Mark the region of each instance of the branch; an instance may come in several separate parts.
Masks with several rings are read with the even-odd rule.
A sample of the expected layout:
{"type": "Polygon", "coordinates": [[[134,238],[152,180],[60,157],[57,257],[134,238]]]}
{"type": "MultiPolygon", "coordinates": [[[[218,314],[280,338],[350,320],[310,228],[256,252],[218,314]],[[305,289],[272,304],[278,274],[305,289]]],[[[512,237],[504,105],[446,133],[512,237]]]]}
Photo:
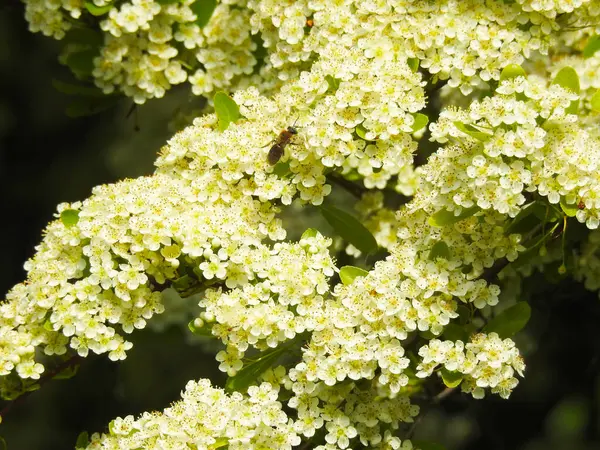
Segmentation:
{"type": "MultiPolygon", "coordinates": [[[[44,384],[53,378],[58,374],[64,370],[80,362],[83,358],[78,355],[75,355],[64,361],[53,369],[44,373],[36,382],[32,384],[39,384],[40,386],[44,384]]],[[[3,420],[7,413],[11,410],[13,406],[21,402],[30,395],[33,391],[26,391],[15,399],[7,403],[5,407],[0,411],[0,420],[3,420]]]]}

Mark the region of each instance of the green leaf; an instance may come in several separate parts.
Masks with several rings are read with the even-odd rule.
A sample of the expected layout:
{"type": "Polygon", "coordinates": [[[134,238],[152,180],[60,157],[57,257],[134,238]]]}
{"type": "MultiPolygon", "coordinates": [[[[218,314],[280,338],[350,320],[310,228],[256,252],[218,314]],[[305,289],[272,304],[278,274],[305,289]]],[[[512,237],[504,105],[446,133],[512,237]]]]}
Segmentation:
{"type": "Polygon", "coordinates": [[[53,376],[53,379],[70,379],[74,377],[77,373],[79,369],[80,364],[75,364],[67,367],[53,376]]]}
{"type": "Polygon", "coordinates": [[[93,97],[85,97],[77,98],[67,106],[65,112],[68,117],[72,118],[76,118],[94,115],[111,108],[117,104],[119,100],[118,96],[111,95],[97,98],[93,97]]]}
{"type": "Polygon", "coordinates": [[[600,36],[596,35],[590,38],[587,43],[583,51],[583,54],[584,58],[589,58],[595,54],[599,49],[600,51],[600,36]]]}
{"type": "Polygon", "coordinates": [[[62,222],[66,227],[70,227],[75,225],[78,223],[79,217],[79,211],[71,209],[66,209],[68,210],[63,210],[60,215],[60,218],[62,222]]]}
{"type": "Polygon", "coordinates": [[[325,78],[329,86],[330,91],[335,92],[339,87],[341,80],[334,77],[330,75],[326,75],[325,78]]]}
{"type": "Polygon", "coordinates": [[[449,388],[454,388],[461,384],[464,375],[459,372],[453,371],[449,371],[445,368],[442,368],[440,371],[442,378],[443,383],[449,388]]]}
{"type": "Polygon", "coordinates": [[[513,220],[508,223],[505,227],[505,234],[517,233],[521,234],[531,229],[538,224],[537,215],[541,213],[543,218],[546,213],[547,205],[540,201],[536,200],[523,207],[513,220]],[[532,217],[533,220],[524,220],[532,217]]]}
{"type": "Polygon", "coordinates": [[[578,210],[577,204],[568,204],[565,197],[561,197],[560,202],[560,206],[563,212],[569,217],[574,217],[576,214],[578,210]]]}
{"type": "Polygon", "coordinates": [[[458,325],[454,323],[450,323],[446,325],[442,334],[445,339],[453,341],[457,341],[459,340],[466,343],[469,339],[469,332],[462,326],[458,325]]]}
{"type": "Polygon", "coordinates": [[[524,328],[530,319],[531,313],[531,308],[527,302],[518,302],[517,304],[505,310],[493,319],[481,330],[485,333],[495,332],[502,338],[507,338],[511,337],[524,328]]]}
{"type": "Polygon", "coordinates": [[[414,440],[412,441],[414,448],[414,450],[445,450],[445,447],[439,444],[433,442],[427,441],[418,440],[414,440]]]}
{"type": "Polygon", "coordinates": [[[85,45],[91,47],[98,47],[103,44],[104,38],[102,33],[96,30],[89,28],[82,27],[80,28],[71,28],[66,34],[62,41],[67,44],[72,43],[70,44],[85,45]]]}
{"type": "Polygon", "coordinates": [[[212,333],[212,324],[209,324],[205,322],[202,326],[203,327],[197,327],[195,323],[195,320],[193,320],[189,322],[188,327],[191,332],[195,335],[200,336],[215,337],[212,333]]]}
{"type": "Polygon", "coordinates": [[[366,138],[366,133],[367,131],[362,124],[360,124],[355,127],[355,131],[358,137],[366,141],[370,141],[370,140],[366,138]]]}
{"type": "Polygon", "coordinates": [[[89,444],[89,435],[87,431],[84,431],[79,434],[77,438],[76,445],[76,449],[86,449],[89,444]]]}
{"type": "Polygon", "coordinates": [[[195,23],[201,28],[207,25],[217,5],[217,0],[198,0],[190,6],[192,11],[196,16],[195,23]]]}
{"type": "Polygon", "coordinates": [[[412,113],[412,117],[413,116],[415,120],[413,124],[412,131],[416,132],[427,126],[429,119],[427,115],[420,113],[412,113]]]}
{"type": "Polygon", "coordinates": [[[85,9],[89,12],[94,16],[101,16],[107,13],[113,8],[113,4],[109,3],[103,6],[99,6],[95,5],[92,1],[85,1],[84,3],[85,9]]]}
{"type": "Polygon", "coordinates": [[[217,438],[215,442],[216,443],[211,444],[209,448],[212,450],[215,450],[219,448],[222,448],[229,445],[229,439],[227,438],[217,438]]]}
{"type": "MultiPolygon", "coordinates": [[[[576,71],[572,67],[568,66],[561,69],[557,74],[551,84],[556,84],[577,94],[580,94],[580,87],[579,78],[576,71]]],[[[578,110],[579,104],[579,99],[572,101],[569,107],[565,109],[565,112],[572,114],[576,114],[578,110]]]]}
{"type": "Polygon", "coordinates": [[[600,112],[600,89],[594,93],[594,94],[591,99],[591,109],[595,112],[600,112]]]}
{"type": "Polygon", "coordinates": [[[236,391],[239,392],[243,391],[254,382],[258,379],[259,376],[267,370],[275,363],[288,347],[284,345],[268,351],[261,353],[257,360],[252,363],[245,366],[234,376],[227,379],[225,387],[225,391],[229,393],[236,391]]]}
{"type": "Polygon", "coordinates": [[[430,251],[429,255],[429,259],[434,261],[438,258],[442,258],[448,260],[450,257],[450,251],[448,245],[443,241],[437,241],[433,246],[430,251]]]}
{"type": "Polygon", "coordinates": [[[470,217],[480,210],[480,208],[476,206],[469,208],[463,208],[460,214],[456,216],[453,211],[441,210],[429,217],[428,222],[431,226],[437,227],[441,227],[453,224],[469,217],[470,217]]]}
{"type": "Polygon", "coordinates": [[[309,228],[302,234],[301,239],[311,238],[316,237],[319,233],[320,235],[319,231],[313,228],[309,228]]]}
{"type": "Polygon", "coordinates": [[[371,233],[360,221],[350,214],[335,207],[326,205],[322,205],[320,208],[322,214],[327,221],[340,236],[365,254],[373,253],[379,248],[376,240],[371,233]]]}
{"type": "Polygon", "coordinates": [[[360,268],[352,266],[343,266],[340,270],[339,274],[341,280],[344,285],[349,285],[353,282],[356,277],[362,277],[367,276],[368,272],[360,268]]]}
{"type": "Polygon", "coordinates": [[[283,178],[289,174],[291,172],[290,169],[289,161],[285,161],[287,162],[280,162],[276,164],[273,170],[273,173],[278,176],[278,177],[283,178]]]}
{"type": "Polygon", "coordinates": [[[460,131],[466,134],[479,141],[484,142],[489,139],[492,135],[480,131],[474,126],[469,124],[465,124],[459,121],[455,121],[454,124],[460,131]]]}
{"type": "Polygon", "coordinates": [[[419,67],[420,61],[418,58],[408,58],[407,61],[407,63],[412,71],[415,73],[417,72],[419,67]]]}
{"type": "Polygon", "coordinates": [[[514,64],[510,64],[503,69],[500,76],[500,82],[510,79],[520,77],[518,76],[526,77],[527,75],[525,71],[521,66],[514,64]]]}
{"type": "Polygon", "coordinates": [[[213,101],[215,110],[218,120],[219,129],[222,131],[226,130],[230,123],[234,122],[241,117],[238,106],[232,98],[224,92],[220,91],[215,94],[213,101]]]}
{"type": "Polygon", "coordinates": [[[76,75],[84,77],[91,75],[94,69],[94,58],[98,56],[99,52],[97,48],[93,48],[71,53],[68,56],[66,62],[67,65],[76,75]]]}
{"type": "Polygon", "coordinates": [[[164,5],[180,3],[183,1],[181,0],[156,0],[156,2],[162,5],[164,5]]]}
{"type": "Polygon", "coordinates": [[[52,82],[53,87],[58,91],[67,95],[73,95],[95,97],[105,97],[105,94],[98,88],[94,86],[76,84],[65,82],[55,79],[53,79],[52,82]]]}

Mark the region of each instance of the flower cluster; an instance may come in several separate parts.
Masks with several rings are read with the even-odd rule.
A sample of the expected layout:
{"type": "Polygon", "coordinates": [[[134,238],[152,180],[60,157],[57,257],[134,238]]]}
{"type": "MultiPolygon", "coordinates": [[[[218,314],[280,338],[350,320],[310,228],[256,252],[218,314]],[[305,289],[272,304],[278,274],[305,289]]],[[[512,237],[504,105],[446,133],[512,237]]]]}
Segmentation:
{"type": "Polygon", "coordinates": [[[380,2],[308,0],[290,1],[262,0],[230,0],[219,3],[214,11],[207,10],[203,0],[185,0],[174,2],[139,0],[112,3],[105,0],[95,0],[84,5],[76,0],[49,2],[38,0],[24,0],[31,31],[62,39],[73,21],[86,28],[90,14],[97,17],[103,36],[93,75],[96,84],[107,92],[118,89],[141,104],[149,98],[160,97],[173,85],[189,81],[196,96],[208,94],[218,89],[232,90],[252,84],[267,92],[281,87],[282,81],[295,79],[316,60],[330,58],[328,47],[333,42],[348,49],[355,48],[364,51],[370,58],[386,60],[398,52],[412,59],[437,80],[446,80],[466,94],[482,82],[499,79],[501,69],[508,64],[521,64],[525,58],[544,58],[549,48],[559,43],[558,30],[571,35],[571,27],[578,28],[600,14],[600,8],[591,1],[555,1],[483,2],[476,0],[446,0],[432,3],[407,1],[380,2]]]}
{"type": "Polygon", "coordinates": [[[282,404],[277,400],[279,387],[266,382],[249,388],[246,396],[236,392],[229,396],[221,389],[212,387],[209,380],[202,379],[197,382],[189,381],[182,395],[182,400],[174,404],[162,413],[144,413],[137,420],[132,416],[114,419],[109,426],[110,434],[93,434],[86,448],[90,450],[118,450],[148,448],[174,449],[191,447],[201,449],[216,448],[227,446],[231,449],[257,449],[266,448],[289,449],[300,444],[300,438],[282,408],[282,404]]]}
{"type": "Polygon", "coordinates": [[[472,336],[470,342],[466,343],[459,341],[442,341],[434,339],[419,349],[419,355],[423,359],[417,368],[417,376],[422,377],[430,376],[438,366],[443,366],[448,372],[457,372],[464,375],[461,386],[463,392],[471,393],[474,398],[483,398],[485,394],[484,388],[490,388],[492,393],[496,393],[504,398],[508,398],[513,389],[517,386],[518,381],[515,377],[515,372],[522,377],[525,366],[517,348],[512,340],[499,338],[497,333],[484,334],[480,333],[472,336]]]}
{"type": "MultiPolygon", "coordinates": [[[[577,219],[592,229],[598,227],[600,216],[597,186],[600,181],[599,174],[600,159],[590,150],[600,145],[600,139],[576,122],[577,116],[571,112],[571,103],[579,100],[579,96],[557,84],[548,85],[545,80],[535,77],[527,78],[520,76],[502,82],[496,91],[496,95],[473,102],[468,110],[453,108],[443,111],[439,121],[431,125],[432,139],[442,143],[453,142],[432,156],[431,162],[423,172],[424,192],[430,192],[434,189],[439,193],[434,202],[440,208],[459,211],[463,208],[477,207],[486,210],[491,209],[514,217],[526,201],[529,192],[536,192],[553,204],[561,202],[578,206],[577,219]]],[[[431,198],[424,198],[423,202],[430,202],[431,198]]]]}

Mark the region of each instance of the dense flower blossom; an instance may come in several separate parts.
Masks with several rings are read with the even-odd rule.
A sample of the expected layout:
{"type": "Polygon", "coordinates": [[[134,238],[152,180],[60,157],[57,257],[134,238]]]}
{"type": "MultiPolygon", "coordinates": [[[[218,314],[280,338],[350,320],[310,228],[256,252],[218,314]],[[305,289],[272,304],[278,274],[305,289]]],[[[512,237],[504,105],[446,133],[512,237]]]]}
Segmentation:
{"type": "MultiPolygon", "coordinates": [[[[413,448],[400,433],[401,423],[412,423],[420,408],[411,400],[414,385],[442,370],[461,376],[460,389],[481,399],[486,389],[507,399],[526,366],[513,341],[472,322],[499,302],[501,287],[488,273],[501,259],[511,263],[530,250],[526,233],[510,229],[535,204],[544,204],[544,226],[551,211],[558,211],[566,234],[567,214],[594,230],[600,223],[599,135],[592,119],[579,120],[577,102],[588,112],[591,93],[598,85],[597,58],[576,59],[583,95],[549,79],[548,73],[500,77],[506,65],[542,61],[551,46],[586,39],[586,32],[567,30],[558,15],[576,24],[600,14],[594,1],[438,2],[386,1],[222,1],[206,25],[198,25],[194,1],[163,3],[145,0],[111,4],[97,0],[104,38],[92,75],[106,93],[118,88],[138,102],[163,95],[171,85],[189,81],[195,94],[208,94],[219,88],[231,91],[241,116],[223,130],[216,114],[204,114],[169,140],[157,159],[154,175],[97,187],[86,201],[61,204],[33,258],[26,263],[27,281],[14,287],[0,306],[0,387],[6,396],[16,379],[40,379],[50,355],[105,353],[113,360],[123,359],[132,346],[125,335],[144,327],[159,314],[171,315],[173,293],[198,300],[199,312],[190,326],[224,345],[214,358],[233,381],[261,357],[271,363],[244,388],[229,395],[204,380],[188,383],[180,401],[161,413],[115,419],[107,434],[94,434],[87,448],[266,448],[290,448],[321,433],[320,449],[350,448],[355,445],[384,449],[413,448]],[[300,209],[324,204],[336,180],[362,191],[354,208],[385,254],[370,269],[348,281],[331,252],[336,241],[311,228],[297,242],[287,241],[280,213],[291,205],[300,209]],[[471,97],[447,104],[427,129],[423,118],[433,90],[445,79],[450,99],[469,93],[471,97]],[[276,165],[266,157],[279,132],[293,125],[297,129],[276,165]],[[444,331],[460,324],[465,310],[473,327],[464,339],[446,339],[444,331]],[[431,147],[431,155],[415,165],[413,156],[431,147]],[[385,203],[388,193],[402,199],[398,204],[385,203]],[[258,46],[267,50],[259,67],[258,46]]],[[[26,0],[30,28],[61,38],[70,26],[65,11],[75,19],[86,13],[77,2],[52,3],[26,0]]],[[[597,231],[582,245],[575,273],[591,289],[598,289],[597,231]]],[[[499,278],[516,279],[565,254],[552,247],[536,263],[508,269],[499,278]]],[[[553,75],[565,65],[559,60],[547,70],[553,75]]],[[[356,246],[346,245],[348,255],[360,256],[356,246]]],[[[186,317],[177,306],[172,315],[186,317]]]]}

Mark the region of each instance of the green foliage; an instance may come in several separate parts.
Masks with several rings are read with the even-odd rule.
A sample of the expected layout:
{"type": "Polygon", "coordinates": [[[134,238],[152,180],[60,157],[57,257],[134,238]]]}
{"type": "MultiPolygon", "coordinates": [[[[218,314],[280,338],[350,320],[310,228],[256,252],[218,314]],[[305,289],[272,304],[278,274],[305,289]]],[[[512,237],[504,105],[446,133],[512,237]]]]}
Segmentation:
{"type": "MultiPolygon", "coordinates": [[[[572,67],[568,66],[563,68],[558,72],[553,81],[552,84],[556,84],[577,94],[580,94],[580,87],[579,78],[577,72],[572,67]]],[[[565,111],[571,114],[577,114],[579,105],[579,99],[572,101],[570,105],[565,111]]]]}
{"type": "Polygon", "coordinates": [[[428,258],[435,261],[437,258],[450,259],[450,250],[447,244],[443,241],[437,241],[433,246],[430,251],[428,258]]]}
{"type": "Polygon", "coordinates": [[[343,284],[348,285],[352,283],[356,277],[362,277],[367,276],[368,272],[360,268],[352,266],[343,266],[340,270],[339,274],[341,280],[343,284]]]}
{"type": "Polygon", "coordinates": [[[599,88],[593,95],[591,99],[591,109],[595,112],[600,112],[600,89],[599,88]]]}
{"type": "Polygon", "coordinates": [[[202,28],[207,25],[210,20],[217,5],[217,0],[198,0],[190,6],[192,11],[196,16],[195,22],[198,26],[202,28]]]}
{"type": "Polygon", "coordinates": [[[241,117],[238,106],[232,98],[224,92],[220,91],[214,95],[214,106],[218,121],[218,126],[221,131],[223,131],[227,129],[230,123],[234,122],[241,117]]]}
{"type": "Polygon", "coordinates": [[[94,16],[101,16],[108,13],[114,6],[112,2],[110,2],[103,6],[99,6],[95,5],[92,1],[85,1],[84,4],[85,8],[88,12],[94,16]]]}
{"type": "Polygon", "coordinates": [[[66,227],[70,227],[75,225],[78,223],[79,217],[79,211],[70,209],[65,210],[60,213],[60,218],[62,222],[66,227]]]}
{"type": "Polygon", "coordinates": [[[510,64],[505,67],[502,71],[500,77],[500,81],[508,80],[509,79],[516,78],[520,76],[526,77],[527,75],[525,71],[521,66],[514,64],[510,64]]]}
{"type": "Polygon", "coordinates": [[[567,203],[565,198],[561,196],[560,205],[560,206],[563,212],[569,217],[574,217],[578,211],[577,204],[571,204],[567,203]]]}
{"type": "Polygon", "coordinates": [[[188,323],[188,328],[193,334],[198,336],[213,337],[212,330],[212,324],[205,323],[200,327],[196,326],[195,320],[193,320],[188,323]]]}
{"type": "Polygon", "coordinates": [[[89,435],[87,431],[84,431],[79,434],[77,438],[76,445],[76,449],[82,449],[87,447],[89,443],[89,435]]]}
{"type": "Polygon", "coordinates": [[[333,206],[327,205],[322,205],[320,209],[323,216],[336,232],[345,240],[353,245],[362,252],[366,254],[374,253],[378,248],[377,242],[371,233],[360,221],[350,214],[333,206]]]}
{"type": "Polygon", "coordinates": [[[276,363],[276,362],[290,346],[288,345],[282,345],[280,346],[260,353],[256,360],[253,362],[244,366],[236,375],[228,378],[225,387],[226,392],[230,393],[236,391],[243,392],[252,384],[257,380],[259,376],[276,363]]]}
{"type": "Polygon", "coordinates": [[[437,443],[431,442],[430,441],[414,440],[413,445],[416,450],[445,450],[445,447],[437,443]]]}
{"type": "Polygon", "coordinates": [[[463,342],[468,342],[470,333],[467,328],[471,326],[464,325],[466,326],[461,326],[454,323],[450,323],[446,325],[442,334],[445,339],[453,341],[457,341],[459,340],[463,342]]]}
{"type": "Polygon", "coordinates": [[[479,141],[484,142],[492,136],[490,134],[482,132],[474,126],[469,124],[465,124],[459,121],[455,121],[454,124],[460,131],[466,134],[479,141]]]}
{"type": "Polygon", "coordinates": [[[449,388],[454,388],[460,385],[463,380],[463,375],[459,372],[453,371],[449,371],[443,367],[440,372],[444,385],[449,388]]]}
{"type": "Polygon", "coordinates": [[[412,116],[413,116],[415,120],[412,129],[413,132],[416,132],[427,126],[429,119],[427,115],[420,113],[413,113],[412,116]]]}
{"type": "Polygon", "coordinates": [[[589,58],[593,56],[599,49],[600,51],[600,36],[596,35],[593,35],[588,41],[582,53],[584,57],[585,58],[589,58]]]}
{"type": "Polygon", "coordinates": [[[459,215],[455,215],[453,211],[441,210],[429,217],[428,222],[431,226],[437,227],[441,227],[453,224],[467,218],[472,216],[480,210],[480,208],[476,206],[469,208],[464,208],[459,215]]]}
{"type": "Polygon", "coordinates": [[[525,327],[529,320],[531,315],[531,308],[527,302],[519,302],[506,310],[488,322],[488,324],[481,330],[486,333],[496,332],[501,338],[510,338],[525,327]]]}

